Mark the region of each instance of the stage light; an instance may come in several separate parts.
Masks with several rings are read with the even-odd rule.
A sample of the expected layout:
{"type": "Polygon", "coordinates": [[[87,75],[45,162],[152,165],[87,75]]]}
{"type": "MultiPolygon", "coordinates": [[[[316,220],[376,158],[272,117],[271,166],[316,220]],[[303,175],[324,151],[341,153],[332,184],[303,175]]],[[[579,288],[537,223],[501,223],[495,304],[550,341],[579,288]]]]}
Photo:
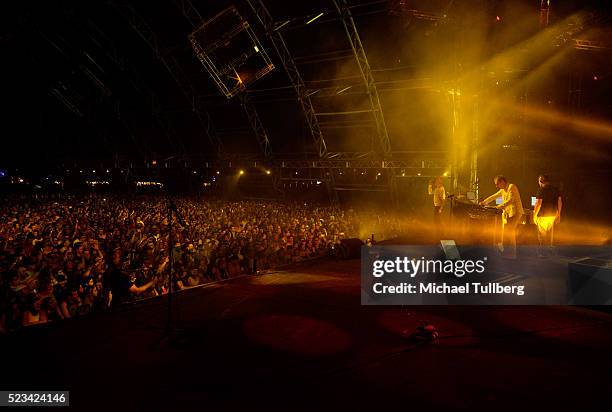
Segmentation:
{"type": "Polygon", "coordinates": [[[244,170],[240,170],[239,173],[239,175],[244,175],[245,171],[244,173],[244,170]]]}
{"type": "Polygon", "coordinates": [[[502,20],[503,19],[499,16],[496,16],[496,21],[498,21],[498,22],[502,20]]]}
{"type": "Polygon", "coordinates": [[[322,16],[323,16],[324,13],[322,11],[321,13],[314,17],[305,23],[308,24],[309,24],[313,22],[322,16]]]}
{"type": "Polygon", "coordinates": [[[153,166],[157,165],[157,161],[155,160],[153,160],[152,163],[152,165],[155,165],[153,166]]]}
{"type": "Polygon", "coordinates": [[[94,169],[93,168],[92,173],[96,173],[96,170],[94,169]]]}
{"type": "Polygon", "coordinates": [[[219,175],[220,173],[220,171],[216,171],[216,174],[219,175]]]}
{"type": "Polygon", "coordinates": [[[593,76],[593,80],[597,81],[598,80],[598,76],[594,75],[596,76],[593,76]]]}
{"type": "Polygon", "coordinates": [[[266,170],[266,174],[269,175],[271,174],[271,171],[270,170],[266,170]]]}
{"type": "Polygon", "coordinates": [[[448,172],[444,172],[443,175],[445,177],[449,176],[448,175],[448,172]]]}
{"type": "Polygon", "coordinates": [[[205,21],[189,35],[191,45],[196,55],[218,88],[226,97],[230,98],[243,91],[254,82],[260,79],[272,71],[275,67],[250,25],[240,14],[234,6],[230,6],[210,19],[205,21]]]}
{"type": "Polygon", "coordinates": [[[108,169],[107,168],[106,173],[110,173],[110,170],[108,169]]]}

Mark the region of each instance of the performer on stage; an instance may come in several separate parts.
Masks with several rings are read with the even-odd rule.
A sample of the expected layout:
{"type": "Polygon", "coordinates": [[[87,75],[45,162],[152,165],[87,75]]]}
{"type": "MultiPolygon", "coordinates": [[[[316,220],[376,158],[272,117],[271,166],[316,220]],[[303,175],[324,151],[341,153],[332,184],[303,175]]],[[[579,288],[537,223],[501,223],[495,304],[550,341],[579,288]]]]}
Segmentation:
{"type": "Polygon", "coordinates": [[[436,232],[436,236],[438,239],[441,237],[442,233],[441,219],[446,197],[445,189],[443,183],[442,177],[436,177],[432,185],[431,181],[428,187],[428,191],[429,195],[433,195],[433,218],[436,232]]]}
{"type": "Polygon", "coordinates": [[[563,204],[561,193],[558,188],[552,185],[547,175],[540,175],[538,181],[540,187],[536,197],[536,203],[534,209],[534,222],[538,229],[539,248],[538,253],[538,257],[544,257],[545,248],[547,248],[549,253],[552,254],[553,242],[553,236],[554,226],[560,222],[561,212],[563,204]]]}
{"type": "Polygon", "coordinates": [[[499,175],[494,178],[494,182],[499,191],[480,202],[479,205],[485,205],[502,196],[502,203],[496,207],[503,210],[503,215],[502,242],[501,246],[502,256],[511,259],[516,259],[516,229],[521,220],[523,213],[522,203],[518,187],[514,184],[510,184],[503,175],[499,175]]]}

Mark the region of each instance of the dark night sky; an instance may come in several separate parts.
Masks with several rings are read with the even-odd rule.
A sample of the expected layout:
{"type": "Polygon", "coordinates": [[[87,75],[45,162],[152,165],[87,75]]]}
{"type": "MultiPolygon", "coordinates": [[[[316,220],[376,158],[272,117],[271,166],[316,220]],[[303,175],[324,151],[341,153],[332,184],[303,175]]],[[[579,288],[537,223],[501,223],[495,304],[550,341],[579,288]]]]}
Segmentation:
{"type": "MultiPolygon", "coordinates": [[[[2,51],[3,149],[0,156],[0,168],[53,165],[68,159],[111,159],[115,156],[131,159],[160,158],[183,152],[204,157],[212,156],[210,144],[189,103],[160,61],[109,1],[44,1],[3,2],[0,20],[0,47],[2,51]],[[152,102],[157,102],[163,121],[172,125],[174,132],[168,136],[152,114],[152,102]]],[[[428,67],[452,51],[452,38],[457,35],[457,25],[470,37],[472,25],[487,33],[488,40],[481,52],[483,58],[529,37],[537,30],[538,1],[408,1],[410,7],[438,15],[447,14],[449,22],[437,25],[430,22],[393,15],[389,11],[390,1],[352,9],[377,81],[386,82],[381,97],[394,150],[440,150],[448,119],[426,108],[436,104],[437,97],[425,91],[404,87],[410,80],[427,72],[428,67]],[[512,13],[517,4],[532,11],[531,15],[512,13]],[[501,14],[504,20],[496,25],[493,16],[501,14]],[[395,91],[390,85],[404,85],[395,91]]],[[[357,72],[344,31],[331,1],[306,1],[294,2],[270,0],[265,2],[277,22],[290,17],[296,18],[285,27],[285,38],[309,88],[355,84],[357,72]],[[304,25],[306,18],[321,11],[328,11],[316,24],[304,25]],[[345,58],[325,59],[322,54],[331,52],[344,53],[345,58]],[[321,83],[317,80],[346,79],[321,83]]],[[[187,37],[193,28],[172,0],[129,2],[114,0],[119,6],[128,4],[151,28],[163,53],[175,58],[184,70],[229,152],[258,152],[257,145],[240,106],[219,93],[191,49],[187,37]]],[[[277,153],[312,151],[311,138],[288,79],[271,46],[244,0],[234,3],[256,31],[277,69],[249,90],[277,153]]],[[[594,52],[577,52],[576,56],[586,77],[583,88],[581,113],[610,121],[610,50],[594,52]],[[596,82],[591,81],[594,73],[599,76],[596,82]]],[[[369,129],[332,128],[324,130],[330,150],[360,151],[369,149],[369,129]]],[[[581,9],[598,11],[599,25],[610,26],[609,12],[603,9],[602,2],[553,1],[552,23],[581,9]]],[[[359,109],[365,102],[363,94],[349,94],[340,101],[313,99],[318,112],[359,109]]],[[[549,86],[542,86],[541,96],[555,96],[561,111],[567,96],[567,71],[559,70],[549,86]]],[[[204,20],[228,6],[230,2],[192,0],[204,20]]],[[[349,1],[352,6],[371,2],[349,1]]]]}

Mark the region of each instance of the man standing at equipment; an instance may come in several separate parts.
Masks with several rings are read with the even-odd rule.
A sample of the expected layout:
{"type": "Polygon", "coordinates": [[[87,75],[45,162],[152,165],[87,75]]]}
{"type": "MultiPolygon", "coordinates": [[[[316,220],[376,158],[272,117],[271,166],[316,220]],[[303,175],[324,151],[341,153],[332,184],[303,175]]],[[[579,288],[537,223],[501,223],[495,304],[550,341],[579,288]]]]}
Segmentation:
{"type": "Polygon", "coordinates": [[[550,183],[550,178],[546,175],[540,175],[538,181],[540,188],[536,196],[536,202],[534,208],[534,222],[537,226],[538,232],[539,247],[538,254],[539,257],[544,257],[544,249],[546,246],[552,255],[553,241],[553,235],[554,225],[560,223],[561,212],[563,203],[560,191],[550,183]]]}
{"type": "Polygon", "coordinates": [[[501,196],[503,202],[496,207],[503,210],[503,217],[502,242],[501,246],[502,256],[511,259],[516,259],[516,229],[521,220],[523,213],[522,203],[519,191],[517,185],[508,183],[506,176],[498,175],[494,178],[494,182],[499,191],[488,197],[479,203],[481,205],[486,205],[501,196]]]}
{"type": "Polygon", "coordinates": [[[446,194],[442,179],[442,178],[438,176],[434,179],[433,184],[431,182],[428,187],[428,191],[429,195],[433,195],[433,218],[436,234],[437,240],[439,240],[442,234],[441,225],[441,219],[446,197],[446,194]]]}

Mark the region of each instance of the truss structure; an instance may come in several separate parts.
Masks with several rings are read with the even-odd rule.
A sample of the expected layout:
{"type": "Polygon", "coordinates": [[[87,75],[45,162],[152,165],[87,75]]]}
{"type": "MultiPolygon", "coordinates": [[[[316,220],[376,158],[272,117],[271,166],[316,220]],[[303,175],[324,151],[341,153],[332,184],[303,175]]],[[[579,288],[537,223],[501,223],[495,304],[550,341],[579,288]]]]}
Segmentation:
{"type": "Polygon", "coordinates": [[[238,97],[250,124],[264,157],[268,160],[272,158],[272,151],[270,141],[267,133],[253,104],[246,93],[240,93],[238,97]]]}
{"type": "Polygon", "coordinates": [[[246,0],[266,31],[273,44],[279,58],[294,88],[307,122],[319,157],[322,158],[327,158],[327,146],[319,125],[313,105],[308,90],[292,56],[279,29],[280,26],[276,26],[273,18],[264,4],[262,0],[246,0]]]}
{"type": "MultiPolygon", "coordinates": [[[[276,25],[272,16],[266,7],[262,0],[246,0],[262,25],[265,29],[268,36],[271,40],[279,58],[288,76],[295,91],[315,146],[319,159],[326,159],[328,156],[328,149],[311,100],[309,91],[299,71],[280,30],[281,26],[276,25]]],[[[329,173],[329,178],[326,182],[329,198],[332,203],[337,203],[338,199],[333,174],[329,173]]]]}
{"type": "Polygon", "coordinates": [[[134,88],[140,93],[146,95],[150,102],[151,112],[152,116],[164,132],[170,144],[176,152],[176,144],[180,145],[184,153],[185,151],[182,140],[178,136],[172,125],[171,120],[162,109],[160,101],[158,97],[151,88],[146,85],[134,66],[128,60],[121,57],[116,46],[92,21],[88,21],[88,25],[96,34],[95,42],[105,49],[106,55],[127,77],[134,88]]]}
{"type": "MultiPolygon", "coordinates": [[[[272,156],[272,150],[270,140],[265,128],[252,101],[248,97],[245,92],[239,95],[241,105],[246,115],[250,125],[265,158],[269,160],[272,156]]],[[[174,2],[184,16],[189,22],[195,28],[202,24],[203,19],[201,15],[190,0],[175,0],[174,2]]]]}
{"type": "Polygon", "coordinates": [[[382,110],[378,93],[373,74],[357,29],[349,7],[346,0],[333,0],[335,6],[342,19],[341,19],[349,41],[363,81],[365,85],[371,108],[376,124],[376,131],[381,152],[385,155],[391,151],[391,146],[382,110]]]}
{"type": "Polygon", "coordinates": [[[192,84],[174,57],[163,53],[159,46],[158,40],[156,35],[144,19],[136,12],[134,8],[127,4],[110,3],[130,25],[137,34],[144,40],[171,75],[189,102],[193,111],[197,117],[206,135],[215,151],[217,156],[222,157],[225,151],[222,142],[215,133],[209,113],[202,108],[197,102],[197,95],[192,84]]]}
{"type": "Polygon", "coordinates": [[[447,171],[449,167],[448,152],[434,151],[421,151],[407,152],[390,152],[387,159],[382,159],[374,152],[329,152],[326,159],[317,158],[303,159],[292,157],[276,158],[269,162],[262,161],[250,156],[237,156],[231,159],[202,161],[202,165],[206,168],[223,168],[256,167],[265,164],[269,167],[285,169],[321,169],[325,170],[338,169],[377,169],[410,170],[443,169],[447,171]]]}

